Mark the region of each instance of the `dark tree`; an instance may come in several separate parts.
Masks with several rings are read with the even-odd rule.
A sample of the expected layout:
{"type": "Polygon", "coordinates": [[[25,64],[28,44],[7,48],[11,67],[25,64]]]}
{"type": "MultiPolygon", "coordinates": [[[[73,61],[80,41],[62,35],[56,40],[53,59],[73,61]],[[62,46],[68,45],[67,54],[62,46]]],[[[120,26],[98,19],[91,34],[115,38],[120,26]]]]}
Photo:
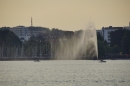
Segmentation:
{"type": "Polygon", "coordinates": [[[130,53],[130,31],[128,30],[126,30],[122,40],[122,49],[123,53],[127,54],[130,53]]]}
{"type": "Polygon", "coordinates": [[[1,58],[6,57],[14,57],[18,56],[19,50],[20,47],[22,43],[18,37],[19,36],[16,36],[13,32],[8,29],[10,28],[6,29],[8,28],[0,28],[0,57],[3,57],[1,58]]]}
{"type": "Polygon", "coordinates": [[[98,41],[98,55],[99,59],[103,59],[101,58],[104,54],[105,56],[105,45],[103,41],[98,41]]]}
{"type": "Polygon", "coordinates": [[[101,34],[97,33],[97,40],[102,41],[103,41],[103,36],[102,38],[101,34]]]}
{"type": "Polygon", "coordinates": [[[125,32],[125,29],[120,29],[115,31],[114,31],[110,33],[111,41],[111,45],[109,46],[113,47],[114,45],[118,45],[121,49],[121,42],[125,32]]]}
{"type": "Polygon", "coordinates": [[[16,45],[16,46],[21,44],[21,42],[19,38],[17,37],[19,36],[17,36],[11,31],[7,29],[3,30],[0,29],[0,44],[1,46],[4,42],[4,45],[9,46],[16,45]]]}

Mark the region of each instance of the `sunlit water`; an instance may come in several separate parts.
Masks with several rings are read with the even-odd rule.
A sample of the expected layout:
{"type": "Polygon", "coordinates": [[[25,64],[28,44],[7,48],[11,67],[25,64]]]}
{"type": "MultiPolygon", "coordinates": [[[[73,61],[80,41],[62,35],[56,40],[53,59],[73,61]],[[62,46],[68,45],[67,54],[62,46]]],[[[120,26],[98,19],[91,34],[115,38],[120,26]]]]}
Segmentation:
{"type": "Polygon", "coordinates": [[[0,61],[0,86],[130,86],[130,60],[107,60],[107,62],[105,63],[101,63],[97,61],[87,60],[50,60],[46,61],[42,61],[38,62],[30,61],[0,61]]]}

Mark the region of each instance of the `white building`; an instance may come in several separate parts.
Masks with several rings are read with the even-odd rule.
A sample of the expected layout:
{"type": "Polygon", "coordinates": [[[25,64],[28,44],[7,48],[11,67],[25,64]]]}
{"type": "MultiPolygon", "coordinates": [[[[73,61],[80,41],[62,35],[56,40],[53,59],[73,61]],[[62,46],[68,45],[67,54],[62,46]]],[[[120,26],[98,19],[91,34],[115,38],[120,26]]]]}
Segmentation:
{"type": "Polygon", "coordinates": [[[43,33],[44,34],[49,32],[49,28],[41,27],[36,27],[30,26],[32,27],[19,26],[17,26],[10,29],[10,30],[14,32],[20,39],[21,41],[30,40],[28,39],[32,36],[35,36],[39,34],[39,33],[43,33]]]}
{"type": "Polygon", "coordinates": [[[44,31],[42,28],[43,27],[28,27],[29,30],[32,37],[34,35],[35,36],[44,31]]]}
{"type": "Polygon", "coordinates": [[[103,27],[102,30],[96,30],[96,32],[101,34],[101,36],[102,34],[104,41],[105,39],[110,46],[111,41],[109,40],[111,40],[110,35],[111,32],[119,29],[123,29],[123,27],[114,27],[111,26],[107,27],[103,27]]]}
{"type": "Polygon", "coordinates": [[[31,34],[28,28],[24,26],[17,26],[10,29],[10,30],[14,32],[20,39],[21,41],[28,40],[31,36],[31,34]]]}

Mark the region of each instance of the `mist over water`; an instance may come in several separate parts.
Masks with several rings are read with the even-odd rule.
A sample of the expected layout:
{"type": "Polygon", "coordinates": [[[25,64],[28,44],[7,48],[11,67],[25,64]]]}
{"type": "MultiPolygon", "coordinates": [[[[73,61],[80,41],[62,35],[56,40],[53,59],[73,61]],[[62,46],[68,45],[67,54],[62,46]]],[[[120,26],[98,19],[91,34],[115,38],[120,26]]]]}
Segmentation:
{"type": "Polygon", "coordinates": [[[57,48],[52,49],[56,52],[54,52],[54,57],[55,59],[68,60],[83,59],[91,59],[96,58],[98,59],[97,43],[97,39],[96,32],[94,25],[90,24],[89,24],[87,28],[83,30],[78,33],[79,32],[75,32],[74,36],[70,38],[62,37],[64,38],[59,39],[60,43],[60,44],[57,45],[57,48]]]}

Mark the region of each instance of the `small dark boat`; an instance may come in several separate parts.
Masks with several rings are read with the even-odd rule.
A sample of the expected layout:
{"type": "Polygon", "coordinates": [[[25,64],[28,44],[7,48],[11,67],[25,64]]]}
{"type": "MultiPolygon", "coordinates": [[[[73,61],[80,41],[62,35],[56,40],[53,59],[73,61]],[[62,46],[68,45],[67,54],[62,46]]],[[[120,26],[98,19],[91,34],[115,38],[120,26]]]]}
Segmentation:
{"type": "Polygon", "coordinates": [[[34,62],[39,62],[41,61],[37,58],[34,58],[34,62]]]}
{"type": "Polygon", "coordinates": [[[105,62],[107,61],[101,60],[99,61],[101,62],[105,62]]]}

